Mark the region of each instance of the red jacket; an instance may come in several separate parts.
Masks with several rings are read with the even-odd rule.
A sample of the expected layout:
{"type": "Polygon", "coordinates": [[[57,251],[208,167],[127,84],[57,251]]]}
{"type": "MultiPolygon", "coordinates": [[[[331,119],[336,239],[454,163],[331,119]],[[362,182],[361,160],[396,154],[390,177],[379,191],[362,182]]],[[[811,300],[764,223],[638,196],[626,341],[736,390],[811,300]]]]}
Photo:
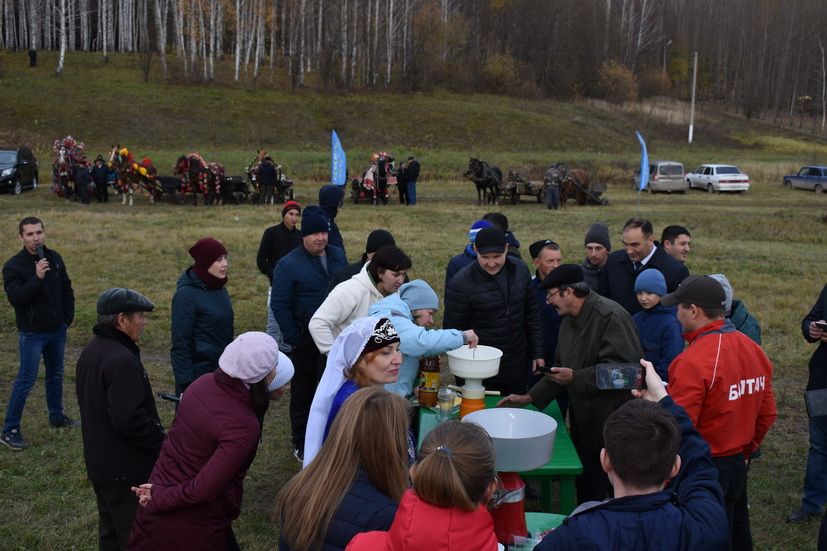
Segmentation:
{"type": "Polygon", "coordinates": [[[758,447],[777,416],[776,405],[772,388],[772,364],[759,346],[723,319],[710,323],[685,336],[689,344],[685,350],[673,360],[669,368],[669,392],[675,402],[684,408],[699,432],[709,445],[714,458],[742,453],[747,458],[758,447]]]}
{"type": "Polygon", "coordinates": [[[471,512],[434,506],[420,499],[414,492],[409,490],[404,496],[399,506],[392,525],[388,532],[376,531],[362,533],[355,536],[345,550],[347,551],[497,551],[497,543],[491,516],[484,505],[471,512]]]}
{"type": "Polygon", "coordinates": [[[131,534],[128,549],[196,549],[200,550],[227,549],[232,520],[239,516],[242,499],[242,483],[247,470],[255,457],[260,433],[260,423],[252,407],[250,390],[242,382],[219,370],[199,378],[188,387],[150,477],[152,499],[145,508],[139,507],[131,534]]]}

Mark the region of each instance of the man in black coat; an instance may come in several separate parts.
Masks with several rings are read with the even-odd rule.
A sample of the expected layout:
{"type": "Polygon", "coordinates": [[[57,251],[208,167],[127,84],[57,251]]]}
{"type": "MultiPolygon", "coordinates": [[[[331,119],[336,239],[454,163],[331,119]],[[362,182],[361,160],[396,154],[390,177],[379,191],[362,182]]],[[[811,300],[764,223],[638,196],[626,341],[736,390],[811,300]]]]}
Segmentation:
{"type": "Polygon", "coordinates": [[[19,336],[20,365],[9,399],[0,442],[16,451],[29,447],[21,433],[22,416],[28,395],[36,383],[41,355],[45,368],[44,384],[50,427],[72,427],[80,424],[65,415],[63,407],[63,388],[64,354],[68,327],[74,319],[74,292],[61,255],[45,246],[45,228],[41,220],[35,217],[24,217],[18,227],[23,249],[7,261],[2,270],[5,292],[14,310],[19,336]]]}
{"type": "Polygon", "coordinates": [[[610,254],[605,266],[600,273],[598,293],[620,304],[632,315],[643,309],[637,301],[634,285],[638,274],[645,269],[654,268],[659,269],[665,278],[668,292],[674,291],[689,274],[688,269],[655,244],[653,236],[653,227],[650,221],[638,218],[631,218],[623,226],[622,241],[624,248],[610,254]]]}
{"type": "Polygon", "coordinates": [[[446,288],[445,301],[444,328],[473,329],[480,338],[480,344],[496,347],[502,351],[499,374],[483,382],[486,389],[499,391],[503,394],[525,394],[533,380],[532,369],[544,365],[544,350],[539,306],[535,297],[528,269],[523,262],[508,255],[508,245],[504,232],[495,226],[479,230],[475,241],[476,261],[464,267],[451,278],[446,288]]]}
{"type": "Polygon", "coordinates": [[[406,172],[408,205],[415,205],[417,196],[416,193],[416,185],[420,172],[420,162],[412,156],[409,156],[407,163],[406,172]]]}
{"type": "MultiPolygon", "coordinates": [[[[282,211],[282,222],[266,229],[263,234],[258,251],[256,260],[259,271],[268,278],[268,282],[272,285],[272,274],[278,260],[303,243],[301,234],[297,226],[301,215],[301,207],[299,203],[293,200],[285,202],[282,211]]],[[[282,345],[281,333],[270,305],[271,288],[269,287],[267,301],[267,319],[266,332],[282,345]]]]}
{"type": "Polygon", "coordinates": [[[155,308],[147,298],[135,291],[123,288],[113,288],[102,293],[97,302],[98,323],[92,328],[95,336],[82,352],[77,362],[76,387],[79,406],[83,419],[82,434],[87,474],[96,494],[99,514],[99,546],[101,550],[125,550],[139,501],[130,488],[147,480],[156,461],[165,436],[156,408],[148,375],[142,364],[137,343],[146,323],[145,314],[155,308]]]}

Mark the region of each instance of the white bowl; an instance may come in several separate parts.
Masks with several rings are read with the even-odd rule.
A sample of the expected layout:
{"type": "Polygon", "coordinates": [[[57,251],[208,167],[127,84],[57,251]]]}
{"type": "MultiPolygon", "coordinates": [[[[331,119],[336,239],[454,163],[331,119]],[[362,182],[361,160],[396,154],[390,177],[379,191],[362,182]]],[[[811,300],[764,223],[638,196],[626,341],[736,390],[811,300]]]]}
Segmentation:
{"type": "Polygon", "coordinates": [[[544,465],[550,460],[553,450],[557,427],[557,422],[551,417],[538,411],[516,408],[492,408],[476,411],[465,415],[462,421],[475,423],[483,427],[492,438],[496,456],[497,470],[503,472],[522,472],[536,469],[544,465]]]}
{"type": "Polygon", "coordinates": [[[475,379],[483,379],[495,376],[499,370],[500,360],[503,354],[501,350],[488,346],[480,345],[471,350],[466,344],[461,347],[447,352],[449,370],[453,375],[464,378],[475,379]]]}

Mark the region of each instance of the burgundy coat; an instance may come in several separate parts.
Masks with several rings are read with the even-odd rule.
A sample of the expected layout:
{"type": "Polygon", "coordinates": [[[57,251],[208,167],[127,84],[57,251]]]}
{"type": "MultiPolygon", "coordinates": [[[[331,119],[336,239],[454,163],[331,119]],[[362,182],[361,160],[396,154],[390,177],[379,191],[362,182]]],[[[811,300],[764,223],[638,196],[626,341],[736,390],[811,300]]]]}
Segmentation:
{"type": "Polygon", "coordinates": [[[252,407],[250,390],[242,382],[219,370],[200,377],[187,388],[149,480],[153,484],[151,500],[146,508],[139,507],[130,538],[129,549],[193,549],[206,550],[227,548],[233,519],[239,516],[242,499],[242,484],[247,470],[254,459],[260,434],[260,423],[252,407]]]}

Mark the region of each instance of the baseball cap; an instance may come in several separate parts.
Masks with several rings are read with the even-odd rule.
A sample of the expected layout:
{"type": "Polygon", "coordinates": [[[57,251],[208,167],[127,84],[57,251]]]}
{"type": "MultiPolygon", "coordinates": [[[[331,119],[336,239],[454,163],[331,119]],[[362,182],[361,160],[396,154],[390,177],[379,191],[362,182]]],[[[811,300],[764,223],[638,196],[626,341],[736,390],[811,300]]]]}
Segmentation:
{"type": "Polygon", "coordinates": [[[722,285],[718,281],[711,277],[706,275],[690,275],[681,282],[677,289],[673,292],[663,296],[660,303],[666,306],[673,306],[679,303],[692,304],[704,308],[724,308],[726,299],[725,292],[722,285]]]}

